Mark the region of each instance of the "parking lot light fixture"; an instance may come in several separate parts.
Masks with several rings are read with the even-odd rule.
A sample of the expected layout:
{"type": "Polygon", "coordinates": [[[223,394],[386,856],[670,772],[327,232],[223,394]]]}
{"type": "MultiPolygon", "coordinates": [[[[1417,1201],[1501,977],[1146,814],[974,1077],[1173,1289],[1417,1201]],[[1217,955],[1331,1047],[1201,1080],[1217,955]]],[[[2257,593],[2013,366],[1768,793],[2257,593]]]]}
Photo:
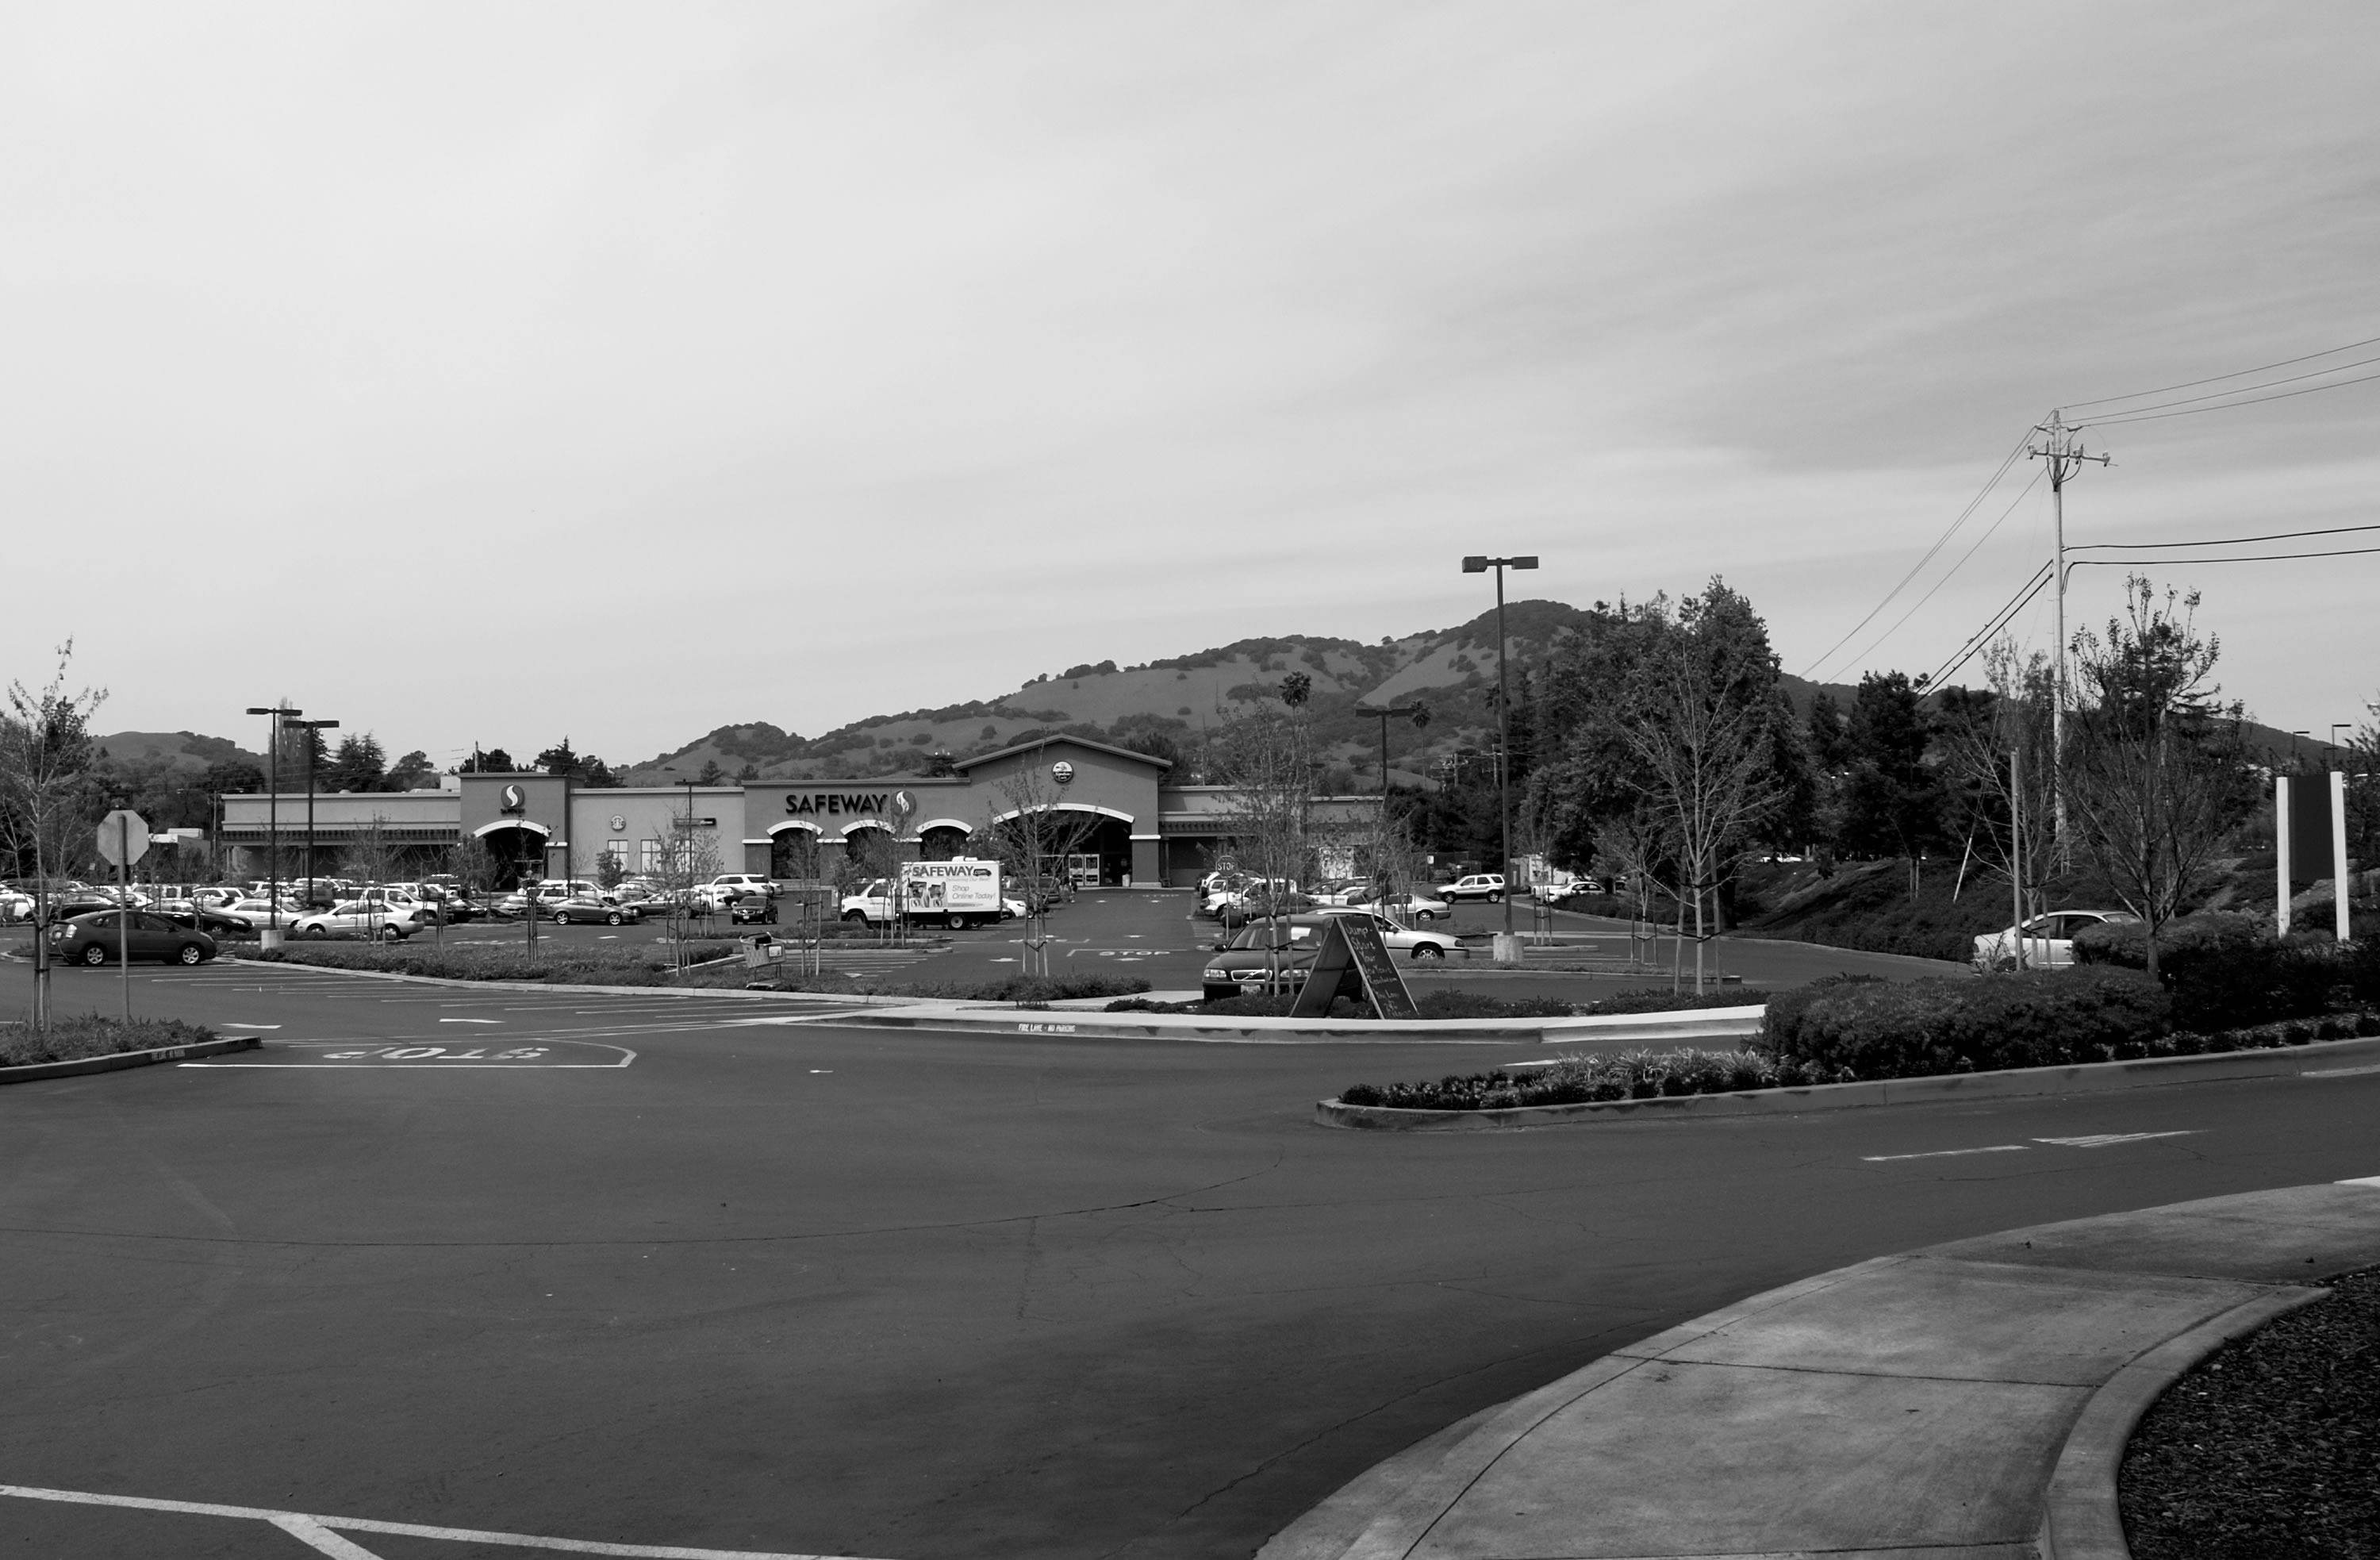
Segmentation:
{"type": "Polygon", "coordinates": [[[303,711],[285,704],[268,707],[248,707],[246,713],[273,717],[268,751],[268,926],[261,939],[265,946],[277,947],[281,941],[278,910],[277,764],[284,722],[303,715],[303,711]]]}
{"type": "Polygon", "coordinates": [[[1505,879],[1503,895],[1504,928],[1497,948],[1498,957],[1517,958],[1518,949],[1512,907],[1511,815],[1509,790],[1509,695],[1506,669],[1508,652],[1504,617],[1504,569],[1535,570],[1540,567],[1537,555],[1495,556],[1469,555],[1463,558],[1463,573],[1471,574],[1495,571],[1498,638],[1498,719],[1499,750],[1497,762],[1501,852],[1499,873],[1505,879]]]}
{"type": "Polygon", "coordinates": [[[286,722],[289,725],[306,730],[307,784],[307,824],[305,847],[307,897],[310,908],[313,900],[316,879],[315,856],[315,753],[319,739],[315,734],[322,730],[338,728],[340,723],[334,719],[298,719],[286,722]]]}

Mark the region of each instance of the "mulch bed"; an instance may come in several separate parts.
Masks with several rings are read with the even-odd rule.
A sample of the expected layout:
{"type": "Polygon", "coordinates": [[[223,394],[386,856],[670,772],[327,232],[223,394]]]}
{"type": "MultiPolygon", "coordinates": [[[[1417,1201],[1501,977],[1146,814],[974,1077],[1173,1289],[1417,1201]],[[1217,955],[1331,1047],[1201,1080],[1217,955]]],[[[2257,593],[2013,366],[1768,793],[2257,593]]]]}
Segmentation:
{"type": "Polygon", "coordinates": [[[2118,1482],[2122,1521],[2135,1560],[2371,1560],[2380,1557],[2380,1268],[2329,1281],[2335,1294],[2226,1346],[2172,1384],[2143,1419],[2127,1449],[2118,1482]]]}

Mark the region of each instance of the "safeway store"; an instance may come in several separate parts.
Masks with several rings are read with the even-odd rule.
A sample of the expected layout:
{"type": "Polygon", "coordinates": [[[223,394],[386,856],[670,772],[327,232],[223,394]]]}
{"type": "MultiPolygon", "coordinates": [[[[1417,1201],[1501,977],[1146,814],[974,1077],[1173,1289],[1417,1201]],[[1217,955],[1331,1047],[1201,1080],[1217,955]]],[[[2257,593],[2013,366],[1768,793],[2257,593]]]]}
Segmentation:
{"type": "MultiPolygon", "coordinates": [[[[888,846],[905,857],[941,859],[966,853],[969,838],[1029,809],[1070,813],[1075,873],[1099,885],[1190,885],[1235,849],[1236,794],[1232,787],[1167,785],[1168,761],[1084,738],[1055,737],[958,761],[950,776],[591,788],[542,774],[451,774],[439,791],[325,794],[225,797],[223,838],[240,852],[239,871],[261,876],[276,839],[284,871],[298,867],[309,833],[324,872],[366,848],[400,857],[417,871],[468,839],[485,847],[503,881],[531,874],[588,876],[607,851],[634,871],[652,869],[681,838],[703,841],[721,870],[793,878],[832,875],[838,863],[870,845],[888,846]]],[[[1314,813],[1329,823],[1356,823],[1375,816],[1378,797],[1316,797],[1314,813]]]]}

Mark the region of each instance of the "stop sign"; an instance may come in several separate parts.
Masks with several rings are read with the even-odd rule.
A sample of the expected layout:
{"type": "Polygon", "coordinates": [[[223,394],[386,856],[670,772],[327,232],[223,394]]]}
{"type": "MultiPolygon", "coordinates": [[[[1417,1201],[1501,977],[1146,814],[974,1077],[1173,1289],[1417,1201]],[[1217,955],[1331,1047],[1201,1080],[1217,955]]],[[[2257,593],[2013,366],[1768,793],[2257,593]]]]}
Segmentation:
{"type": "Polygon", "coordinates": [[[108,813],[96,827],[96,842],[99,854],[114,866],[128,868],[145,855],[150,846],[150,828],[140,815],[129,809],[118,809],[108,813]]]}

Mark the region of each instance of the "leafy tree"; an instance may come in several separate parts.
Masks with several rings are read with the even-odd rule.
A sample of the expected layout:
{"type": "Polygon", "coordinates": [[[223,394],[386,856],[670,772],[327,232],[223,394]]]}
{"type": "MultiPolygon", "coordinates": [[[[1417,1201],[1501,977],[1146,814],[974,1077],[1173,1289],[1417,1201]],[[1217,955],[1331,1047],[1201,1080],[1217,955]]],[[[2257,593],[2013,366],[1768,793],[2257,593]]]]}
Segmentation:
{"type": "Polygon", "coordinates": [[[261,794],[266,786],[267,777],[261,766],[245,759],[217,761],[208,765],[200,780],[201,788],[212,796],[261,794]]]}
{"type": "Polygon", "coordinates": [[[1945,689],[1936,735],[1941,753],[1947,811],[1983,859],[2017,884],[2025,917],[2039,912],[2052,864],[2057,780],[2052,741],[2057,684],[2048,656],[2039,651],[2026,656],[2006,637],[1987,648],[1985,660],[1989,690],[1945,689]]]}
{"type": "Polygon", "coordinates": [[[1870,673],[1863,677],[1846,725],[1843,746],[1850,762],[1843,786],[1840,839],[1845,847],[1866,856],[1907,858],[1910,867],[1912,898],[1916,895],[1919,857],[1940,837],[1941,796],[1925,759],[1931,736],[1930,723],[1919,694],[1904,673],[1870,673]]]}
{"type": "MultiPolygon", "coordinates": [[[[624,782],[597,756],[575,752],[566,735],[557,746],[542,750],[535,760],[535,768],[548,774],[569,779],[583,786],[596,788],[619,786],[624,782]]],[[[706,772],[705,783],[715,783],[708,777],[717,767],[714,762],[706,772]]]]}
{"type": "Polygon", "coordinates": [[[367,733],[344,735],[334,754],[317,769],[317,784],[333,790],[359,793],[385,788],[386,766],[384,750],[374,734],[367,733]]]}
{"type": "Polygon", "coordinates": [[[382,789],[396,791],[422,788],[435,784],[436,768],[424,751],[416,750],[407,753],[391,765],[382,781],[382,789]]]}
{"type": "Polygon", "coordinates": [[[725,773],[715,760],[707,761],[698,777],[698,785],[713,786],[722,784],[727,777],[725,773]]]}
{"type": "Polygon", "coordinates": [[[500,747],[480,750],[476,746],[472,757],[464,762],[459,772],[467,774],[502,774],[514,772],[515,765],[508,752],[500,747]]]}

